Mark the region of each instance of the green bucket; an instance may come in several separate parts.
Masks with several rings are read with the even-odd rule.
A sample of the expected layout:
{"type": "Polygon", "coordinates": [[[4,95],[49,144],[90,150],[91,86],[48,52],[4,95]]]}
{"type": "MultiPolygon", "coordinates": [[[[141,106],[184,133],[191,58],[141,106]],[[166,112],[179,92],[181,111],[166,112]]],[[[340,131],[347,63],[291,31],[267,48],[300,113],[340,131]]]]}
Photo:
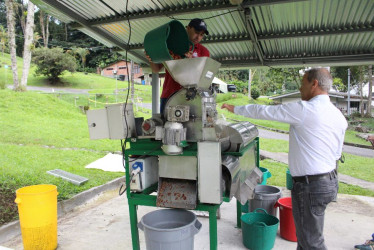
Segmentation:
{"type": "MultiPolygon", "coordinates": [[[[262,185],[266,185],[267,183],[267,179],[271,177],[272,176],[270,170],[269,172],[267,168],[259,167],[263,174],[263,181],[259,184],[262,185]]],[[[244,206],[243,204],[241,207],[242,213],[248,213],[249,209],[248,211],[248,201],[247,201],[244,206]]]]}
{"type": "Polygon", "coordinates": [[[287,167],[286,176],[286,186],[288,190],[292,190],[293,186],[293,182],[292,177],[290,173],[290,171],[287,167]]]}
{"type": "Polygon", "coordinates": [[[267,214],[266,210],[261,208],[257,208],[251,213],[246,213],[241,216],[241,222],[243,243],[246,248],[253,250],[271,250],[274,246],[275,240],[278,229],[279,223],[279,219],[271,215],[267,214]],[[265,213],[256,212],[259,210],[263,211],[265,213]]]}
{"type": "Polygon", "coordinates": [[[183,58],[185,53],[189,51],[191,44],[193,49],[193,43],[189,39],[186,29],[180,21],[173,20],[169,22],[150,31],[145,35],[144,42],[144,46],[146,54],[151,58],[152,62],[157,63],[161,63],[168,60],[172,60],[173,58],[170,53],[171,50],[175,55],[179,55],[183,58]]]}

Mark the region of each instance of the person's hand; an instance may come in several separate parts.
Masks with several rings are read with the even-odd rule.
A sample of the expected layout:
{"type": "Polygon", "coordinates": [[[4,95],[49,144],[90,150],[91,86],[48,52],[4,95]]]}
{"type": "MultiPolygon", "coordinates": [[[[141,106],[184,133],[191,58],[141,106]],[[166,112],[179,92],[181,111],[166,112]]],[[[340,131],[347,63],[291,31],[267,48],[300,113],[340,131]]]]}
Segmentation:
{"type": "Polygon", "coordinates": [[[150,63],[153,63],[151,58],[149,58],[151,57],[147,55],[146,51],[144,51],[144,53],[147,59],[150,63]]]}
{"type": "Polygon", "coordinates": [[[193,52],[191,51],[187,51],[189,52],[185,53],[185,57],[188,58],[192,58],[193,56],[193,52]]]}
{"type": "Polygon", "coordinates": [[[226,109],[231,112],[234,113],[234,110],[235,106],[234,105],[230,105],[225,103],[221,106],[221,109],[226,109]]]}

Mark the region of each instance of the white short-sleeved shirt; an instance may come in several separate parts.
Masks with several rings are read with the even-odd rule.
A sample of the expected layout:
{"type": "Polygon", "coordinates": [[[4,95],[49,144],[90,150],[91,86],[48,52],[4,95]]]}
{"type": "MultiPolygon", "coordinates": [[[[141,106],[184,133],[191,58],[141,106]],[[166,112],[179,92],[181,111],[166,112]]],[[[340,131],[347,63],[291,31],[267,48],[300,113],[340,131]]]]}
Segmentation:
{"type": "Polygon", "coordinates": [[[292,176],[316,175],[332,171],[336,166],[336,161],[341,156],[345,132],[347,128],[347,121],[340,111],[331,103],[328,95],[318,95],[307,101],[300,101],[276,106],[254,105],[238,106],[234,108],[234,113],[248,117],[257,119],[272,120],[290,124],[289,137],[289,167],[292,176]]]}

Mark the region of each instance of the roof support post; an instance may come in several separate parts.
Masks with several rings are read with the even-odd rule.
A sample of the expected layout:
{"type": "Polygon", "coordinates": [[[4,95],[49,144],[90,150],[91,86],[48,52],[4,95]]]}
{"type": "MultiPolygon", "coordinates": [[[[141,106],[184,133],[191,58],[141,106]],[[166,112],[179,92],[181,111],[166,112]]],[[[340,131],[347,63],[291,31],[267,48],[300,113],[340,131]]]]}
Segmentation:
{"type": "Polygon", "coordinates": [[[259,59],[261,63],[261,65],[264,65],[264,57],[263,52],[258,40],[257,35],[252,19],[252,14],[250,9],[249,8],[245,8],[247,9],[244,9],[245,19],[247,31],[253,44],[253,46],[259,59]]]}

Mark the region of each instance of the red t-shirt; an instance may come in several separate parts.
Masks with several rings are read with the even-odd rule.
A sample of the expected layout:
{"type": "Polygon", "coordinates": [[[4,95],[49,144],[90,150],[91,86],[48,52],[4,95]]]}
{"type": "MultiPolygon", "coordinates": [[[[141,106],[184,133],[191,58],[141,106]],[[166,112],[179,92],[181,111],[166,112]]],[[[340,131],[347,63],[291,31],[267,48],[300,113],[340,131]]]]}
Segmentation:
{"type": "MultiPolygon", "coordinates": [[[[166,71],[162,94],[161,93],[161,98],[168,98],[173,94],[182,88],[182,86],[177,82],[173,79],[167,70],[164,71],[166,71]]],[[[209,57],[210,55],[209,51],[207,48],[200,44],[195,44],[194,46],[193,57],[209,57]]]]}

